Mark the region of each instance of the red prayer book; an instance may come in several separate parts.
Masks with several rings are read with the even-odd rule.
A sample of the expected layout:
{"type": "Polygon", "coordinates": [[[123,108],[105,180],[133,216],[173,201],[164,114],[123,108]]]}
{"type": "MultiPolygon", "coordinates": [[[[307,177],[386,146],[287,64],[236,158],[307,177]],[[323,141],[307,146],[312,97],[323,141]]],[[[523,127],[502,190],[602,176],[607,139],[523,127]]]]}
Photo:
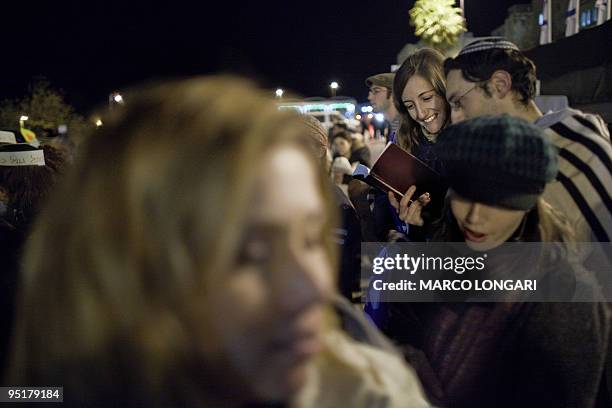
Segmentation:
{"type": "Polygon", "coordinates": [[[391,191],[401,198],[411,185],[416,185],[417,189],[414,197],[419,197],[422,193],[438,191],[444,183],[439,173],[438,173],[418,158],[402,149],[395,144],[389,142],[383,152],[373,165],[371,170],[362,165],[358,165],[353,175],[356,178],[362,180],[372,186],[386,192],[391,191]]]}

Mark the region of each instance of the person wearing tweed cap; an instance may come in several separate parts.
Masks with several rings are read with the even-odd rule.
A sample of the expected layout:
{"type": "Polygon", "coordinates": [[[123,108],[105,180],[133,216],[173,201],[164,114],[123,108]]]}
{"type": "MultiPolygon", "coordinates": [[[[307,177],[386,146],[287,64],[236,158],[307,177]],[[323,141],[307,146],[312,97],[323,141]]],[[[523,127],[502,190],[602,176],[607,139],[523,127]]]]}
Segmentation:
{"type": "MultiPolygon", "coordinates": [[[[397,302],[389,304],[383,331],[400,346],[417,371],[432,402],[440,406],[456,408],[497,408],[586,407],[605,406],[605,387],[601,383],[610,331],[606,304],[599,302],[529,302],[512,295],[504,302],[423,303],[397,302]]],[[[487,276],[503,276],[517,279],[524,274],[554,281],[556,292],[574,293],[577,287],[585,288],[593,300],[600,299],[597,284],[575,261],[571,251],[572,230],[562,216],[541,198],[545,187],[557,172],[556,151],[539,128],[522,120],[508,116],[494,117],[484,116],[447,127],[439,137],[436,148],[448,171],[450,193],[433,241],[464,242],[472,253],[485,254],[487,276]],[[507,254],[508,246],[503,243],[518,242],[555,242],[555,246],[523,245],[520,253],[507,254]]],[[[442,255],[465,256],[448,249],[442,255]]]]}
{"type": "MultiPolygon", "coordinates": [[[[438,240],[464,241],[473,249],[482,251],[494,248],[512,237],[516,240],[522,240],[529,212],[542,212],[541,216],[546,218],[550,215],[554,220],[546,225],[556,225],[560,228],[543,231],[546,241],[550,238],[561,239],[572,234],[562,217],[540,198],[547,184],[554,179],[558,171],[556,151],[541,129],[523,120],[506,115],[498,116],[484,116],[459,123],[446,128],[441,134],[435,148],[438,156],[447,170],[447,181],[450,191],[447,203],[445,223],[440,224],[434,235],[438,240]],[[447,234],[452,229],[453,234],[447,234]]],[[[428,197],[409,203],[402,201],[400,211],[407,218],[420,214],[420,210],[431,201],[428,197]],[[418,208],[418,212],[406,214],[413,211],[414,207],[418,208]]],[[[542,238],[538,235],[533,241],[542,238]]]]}
{"type": "MultiPolygon", "coordinates": [[[[448,182],[450,193],[450,211],[454,220],[445,227],[456,226],[469,247],[481,251],[495,248],[509,239],[522,240],[529,213],[533,210],[542,212],[542,218],[552,216],[560,227],[564,225],[564,220],[553,211],[543,202],[538,203],[547,183],[554,179],[558,171],[556,151],[540,129],[521,119],[503,115],[498,117],[485,116],[465,121],[447,128],[440,137],[435,150],[448,170],[448,182]]],[[[558,231],[549,233],[558,237],[571,234],[561,227],[558,231]]]]}
{"type": "Polygon", "coordinates": [[[369,77],[365,80],[365,84],[369,90],[368,95],[368,100],[373,108],[374,112],[382,113],[391,126],[390,131],[389,139],[392,140],[399,126],[399,118],[398,113],[394,105],[392,97],[393,87],[393,82],[395,77],[395,73],[380,73],[369,77]]]}
{"type": "Polygon", "coordinates": [[[394,108],[392,98],[391,100],[392,95],[393,83],[395,75],[394,73],[381,73],[368,77],[365,82],[365,83],[369,90],[368,95],[368,100],[375,112],[383,113],[389,121],[393,120],[397,114],[394,108]]]}
{"type": "Polygon", "coordinates": [[[520,119],[503,115],[498,117],[492,116],[485,116],[460,123],[449,127],[442,134],[436,149],[436,153],[448,170],[448,182],[454,192],[473,201],[514,210],[526,211],[533,208],[538,198],[543,192],[547,183],[553,180],[557,173],[557,153],[540,128],[520,119]]]}
{"type": "Polygon", "coordinates": [[[490,37],[473,42],[465,46],[455,58],[447,58],[444,63],[447,86],[446,97],[451,107],[451,119],[453,123],[483,115],[497,115],[505,113],[535,124],[545,130],[545,134],[557,149],[559,162],[559,171],[556,179],[548,184],[543,196],[551,205],[565,213],[575,231],[577,240],[583,242],[610,242],[612,235],[612,148],[607,127],[601,117],[569,108],[556,112],[550,112],[543,115],[535,103],[536,68],[533,62],[523,54],[515,44],[500,37],[490,37]]]}

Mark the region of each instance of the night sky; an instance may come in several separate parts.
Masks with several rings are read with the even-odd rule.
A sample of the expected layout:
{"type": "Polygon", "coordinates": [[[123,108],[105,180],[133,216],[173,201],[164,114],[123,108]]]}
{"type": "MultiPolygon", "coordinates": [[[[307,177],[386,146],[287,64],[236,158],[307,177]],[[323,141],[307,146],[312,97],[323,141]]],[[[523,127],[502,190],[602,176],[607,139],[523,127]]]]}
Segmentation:
{"type": "MultiPolygon", "coordinates": [[[[157,5],[150,2],[85,0],[75,1],[20,1],[1,5],[3,60],[0,79],[0,99],[20,96],[33,76],[45,76],[55,87],[63,90],[69,102],[84,112],[105,102],[109,92],[148,80],[224,71],[246,75],[271,88],[281,87],[308,96],[328,96],[328,83],[335,79],[341,86],[339,93],[365,101],[366,91],[363,81],[368,75],[389,70],[403,44],[415,41],[407,14],[415,0],[386,0],[366,2],[312,1],[202,1],[195,3],[176,0],[157,5]]],[[[509,5],[526,1],[465,0],[468,28],[477,35],[488,35],[492,29],[503,23],[509,5]]]]}

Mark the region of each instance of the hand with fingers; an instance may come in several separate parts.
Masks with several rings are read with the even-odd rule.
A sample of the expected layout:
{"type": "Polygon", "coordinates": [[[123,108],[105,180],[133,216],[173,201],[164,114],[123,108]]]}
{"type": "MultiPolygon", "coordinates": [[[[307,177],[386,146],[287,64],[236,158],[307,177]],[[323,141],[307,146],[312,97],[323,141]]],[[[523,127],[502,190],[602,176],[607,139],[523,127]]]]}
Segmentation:
{"type": "Polygon", "coordinates": [[[424,222],[421,214],[422,208],[428,204],[431,200],[429,193],[425,193],[415,200],[411,200],[416,190],[416,186],[413,185],[407,190],[402,199],[398,201],[393,192],[389,192],[388,195],[389,200],[392,206],[398,211],[399,217],[405,223],[418,226],[423,226],[424,222]]]}

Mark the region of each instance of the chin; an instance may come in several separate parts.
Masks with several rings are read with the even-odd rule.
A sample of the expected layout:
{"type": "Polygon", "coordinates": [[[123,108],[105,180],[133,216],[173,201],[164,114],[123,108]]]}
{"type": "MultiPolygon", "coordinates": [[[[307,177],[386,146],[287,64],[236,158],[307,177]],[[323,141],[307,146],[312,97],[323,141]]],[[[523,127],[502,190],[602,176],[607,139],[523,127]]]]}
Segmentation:
{"type": "Polygon", "coordinates": [[[425,128],[428,132],[432,134],[436,134],[440,132],[443,129],[444,125],[444,121],[439,118],[441,117],[437,117],[434,122],[426,125],[425,128]]]}
{"type": "Polygon", "coordinates": [[[466,243],[469,248],[475,251],[480,252],[491,250],[499,246],[502,243],[488,241],[480,242],[475,242],[467,240],[465,240],[466,243]]]}

